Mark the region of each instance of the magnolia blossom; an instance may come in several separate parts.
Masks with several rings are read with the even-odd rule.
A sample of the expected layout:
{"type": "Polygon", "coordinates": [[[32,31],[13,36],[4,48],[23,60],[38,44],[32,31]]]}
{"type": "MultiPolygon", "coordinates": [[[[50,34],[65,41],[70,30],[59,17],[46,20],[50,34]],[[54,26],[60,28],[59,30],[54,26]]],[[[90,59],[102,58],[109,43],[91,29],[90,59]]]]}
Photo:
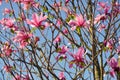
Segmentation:
{"type": "Polygon", "coordinates": [[[15,19],[9,18],[2,18],[4,19],[0,20],[0,24],[2,24],[2,25],[7,27],[5,28],[13,28],[14,26],[15,19]]]}
{"type": "Polygon", "coordinates": [[[113,3],[113,15],[116,16],[119,14],[120,14],[120,4],[116,1],[117,2],[113,3]]]}
{"type": "Polygon", "coordinates": [[[120,67],[118,65],[117,59],[113,57],[108,61],[107,61],[109,65],[112,69],[110,72],[110,74],[113,78],[115,74],[115,72],[120,72],[120,67]]]}
{"type": "Polygon", "coordinates": [[[9,43],[7,41],[5,44],[1,49],[3,51],[4,55],[5,56],[10,57],[13,51],[9,43]]]}
{"type": "Polygon", "coordinates": [[[39,3],[36,3],[35,0],[21,0],[21,2],[24,6],[23,7],[24,10],[26,10],[30,8],[32,6],[36,8],[39,6],[39,3]]]}
{"type": "Polygon", "coordinates": [[[78,66],[82,68],[83,67],[85,66],[83,65],[85,61],[84,58],[85,51],[83,47],[80,47],[76,53],[75,54],[71,54],[70,52],[70,54],[73,58],[73,59],[70,63],[69,67],[71,68],[72,67],[74,63],[78,66]]]}
{"type": "Polygon", "coordinates": [[[102,7],[103,8],[107,7],[106,6],[106,3],[104,2],[98,2],[98,5],[102,7]]]}
{"type": "Polygon", "coordinates": [[[95,24],[101,21],[101,20],[105,20],[106,19],[106,15],[104,14],[100,14],[102,15],[98,14],[94,20],[94,24],[95,24]]]}
{"type": "Polygon", "coordinates": [[[7,66],[3,66],[5,67],[3,68],[6,72],[10,72],[12,70],[12,66],[5,65],[7,66]]]}
{"type": "Polygon", "coordinates": [[[65,3],[66,6],[68,4],[70,0],[66,0],[65,3]]]}
{"type": "Polygon", "coordinates": [[[28,46],[26,45],[30,42],[28,42],[29,40],[33,35],[30,33],[29,33],[22,31],[16,31],[17,35],[13,38],[14,42],[16,42],[20,43],[20,48],[24,48],[26,46],[28,46]]]}
{"type": "Polygon", "coordinates": [[[23,4],[23,6],[24,4],[23,9],[26,10],[28,9],[32,6],[36,8],[39,6],[39,3],[36,3],[35,0],[13,0],[13,2],[17,2],[23,4]]]}
{"type": "Polygon", "coordinates": [[[118,67],[118,63],[116,59],[117,58],[112,57],[108,62],[109,66],[114,69],[114,68],[118,67]]]}
{"type": "Polygon", "coordinates": [[[110,6],[107,5],[108,2],[98,2],[98,5],[101,7],[97,9],[100,11],[102,11],[103,9],[104,13],[104,14],[108,14],[109,9],[110,11],[110,6]]]}
{"type": "Polygon", "coordinates": [[[25,75],[25,77],[23,77],[23,80],[30,80],[30,79],[29,75],[25,75]]]}
{"type": "Polygon", "coordinates": [[[112,68],[112,70],[109,71],[111,72],[109,72],[112,77],[115,77],[115,72],[112,68]]]}
{"type": "Polygon", "coordinates": [[[61,41],[60,35],[56,37],[54,41],[56,43],[62,42],[61,41]]]}
{"type": "Polygon", "coordinates": [[[16,76],[12,79],[15,80],[21,80],[21,76],[19,75],[14,75],[16,76]]]}
{"type": "Polygon", "coordinates": [[[104,43],[105,46],[110,49],[113,49],[114,40],[112,39],[108,39],[110,40],[105,40],[104,43]]]}
{"type": "Polygon", "coordinates": [[[10,14],[12,11],[13,13],[13,11],[7,8],[5,8],[3,14],[5,15],[6,14],[10,14]]]}
{"type": "Polygon", "coordinates": [[[66,80],[64,74],[64,72],[60,72],[59,77],[60,80],[66,80]]]}
{"type": "Polygon", "coordinates": [[[0,20],[0,24],[3,25],[3,29],[8,29],[9,28],[15,31],[19,28],[16,26],[15,27],[14,21],[15,23],[15,19],[9,18],[2,18],[4,19],[0,20]]]}
{"type": "Polygon", "coordinates": [[[26,19],[27,23],[33,27],[38,27],[42,26],[46,27],[43,23],[47,18],[47,16],[43,16],[43,15],[42,13],[39,17],[38,14],[34,13],[33,12],[32,19],[33,20],[26,19]]]}
{"type": "Polygon", "coordinates": [[[57,24],[55,25],[59,26],[63,23],[62,22],[59,18],[57,21],[57,24]]]}
{"type": "Polygon", "coordinates": [[[65,53],[69,50],[68,49],[67,46],[63,46],[59,48],[57,49],[59,49],[58,52],[59,53],[57,57],[56,56],[57,61],[61,56],[63,59],[67,58],[65,53]]]}
{"type": "Polygon", "coordinates": [[[75,30],[77,26],[80,27],[84,27],[85,25],[85,20],[84,20],[82,15],[80,14],[81,15],[76,15],[75,18],[75,20],[70,20],[68,24],[73,27],[75,28],[73,29],[71,30],[75,30]]]}
{"type": "Polygon", "coordinates": [[[64,29],[63,32],[64,34],[68,34],[68,30],[66,29],[64,29]]]}

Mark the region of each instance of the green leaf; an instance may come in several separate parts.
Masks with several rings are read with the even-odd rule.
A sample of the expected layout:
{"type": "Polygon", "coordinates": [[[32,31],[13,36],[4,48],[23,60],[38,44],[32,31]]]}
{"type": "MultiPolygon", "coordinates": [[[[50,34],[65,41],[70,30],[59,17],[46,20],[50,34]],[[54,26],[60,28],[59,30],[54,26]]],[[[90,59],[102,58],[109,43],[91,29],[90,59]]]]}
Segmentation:
{"type": "Polygon", "coordinates": [[[48,8],[47,7],[43,7],[43,12],[48,12],[48,8]]]}
{"type": "Polygon", "coordinates": [[[80,28],[81,27],[77,27],[76,30],[79,35],[81,33],[80,28]]]}

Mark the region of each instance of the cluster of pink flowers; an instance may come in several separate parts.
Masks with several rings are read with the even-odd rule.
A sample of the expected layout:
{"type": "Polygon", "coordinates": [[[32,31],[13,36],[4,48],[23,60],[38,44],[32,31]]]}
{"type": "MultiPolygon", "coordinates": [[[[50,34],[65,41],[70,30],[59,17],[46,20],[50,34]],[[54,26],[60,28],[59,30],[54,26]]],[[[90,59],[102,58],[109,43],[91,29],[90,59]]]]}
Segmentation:
{"type": "Polygon", "coordinates": [[[113,45],[115,41],[114,39],[108,39],[110,40],[106,40],[105,39],[104,44],[107,48],[111,50],[112,48],[113,50],[113,45]]]}
{"type": "Polygon", "coordinates": [[[55,39],[54,42],[57,43],[61,42],[61,39],[59,34],[55,39]]]}
{"type": "Polygon", "coordinates": [[[4,69],[3,67],[4,71],[9,72],[11,72],[12,68],[12,66],[10,66],[6,65],[5,67],[4,65],[4,69]]]}
{"type": "Polygon", "coordinates": [[[47,24],[49,23],[45,22],[47,18],[47,16],[43,16],[42,12],[40,16],[37,15],[39,14],[33,13],[32,16],[32,20],[26,19],[27,23],[28,24],[32,26],[33,27],[37,27],[38,28],[39,27],[44,29],[45,28],[49,25],[47,24]]]}
{"type": "Polygon", "coordinates": [[[72,27],[71,30],[75,30],[77,26],[78,27],[84,27],[86,23],[82,15],[81,14],[79,15],[75,15],[75,20],[70,20],[68,24],[72,27]]]}
{"type": "Polygon", "coordinates": [[[23,8],[25,10],[29,9],[31,6],[37,8],[39,5],[39,3],[36,3],[35,0],[13,0],[13,2],[17,2],[23,4],[24,5],[23,8]]]}
{"type": "Polygon", "coordinates": [[[18,42],[20,44],[20,48],[23,48],[28,45],[30,38],[34,35],[32,34],[27,32],[21,31],[16,31],[17,34],[13,39],[14,42],[18,42]]]}
{"type": "Polygon", "coordinates": [[[59,75],[59,79],[62,80],[66,80],[65,75],[64,77],[64,72],[60,72],[59,75]]]}
{"type": "Polygon", "coordinates": [[[3,53],[3,54],[0,56],[5,57],[3,56],[10,57],[13,51],[10,44],[8,43],[10,42],[6,42],[1,49],[3,53]]]}
{"type": "Polygon", "coordinates": [[[66,54],[65,54],[68,50],[67,46],[63,46],[59,48],[57,49],[59,49],[58,52],[59,53],[57,57],[56,58],[58,61],[59,59],[60,58],[66,59],[67,58],[66,54]]]}
{"type": "Polygon", "coordinates": [[[73,58],[73,59],[70,63],[69,67],[71,68],[72,67],[74,63],[81,68],[83,68],[85,63],[85,61],[84,57],[85,51],[83,47],[80,47],[76,53],[74,54],[70,53],[70,54],[73,58]]]}
{"type": "Polygon", "coordinates": [[[16,26],[14,25],[15,19],[9,18],[2,18],[4,19],[0,20],[0,24],[4,26],[4,28],[11,28],[16,29],[16,26]]]}
{"type": "Polygon", "coordinates": [[[118,66],[118,62],[116,58],[112,57],[108,62],[109,66],[113,69],[110,70],[110,74],[113,78],[114,77],[116,72],[120,72],[120,67],[118,66]]]}
{"type": "Polygon", "coordinates": [[[14,12],[13,11],[7,8],[5,8],[3,12],[3,15],[9,14],[14,12]]]}
{"type": "Polygon", "coordinates": [[[101,11],[103,11],[104,14],[108,14],[109,10],[110,10],[110,6],[108,6],[108,2],[98,2],[98,5],[101,7],[97,9],[102,13],[101,11]]]}

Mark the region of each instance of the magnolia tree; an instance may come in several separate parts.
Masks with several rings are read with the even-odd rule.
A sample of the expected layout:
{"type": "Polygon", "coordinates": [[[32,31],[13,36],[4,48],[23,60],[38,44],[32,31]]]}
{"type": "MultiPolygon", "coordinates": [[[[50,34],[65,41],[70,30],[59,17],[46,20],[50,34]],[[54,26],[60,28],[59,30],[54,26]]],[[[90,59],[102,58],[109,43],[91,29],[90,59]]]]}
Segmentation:
{"type": "Polygon", "coordinates": [[[120,80],[120,1],[118,0],[61,0],[0,0],[0,7],[1,11],[0,18],[0,80],[112,80],[110,79],[120,80]]]}

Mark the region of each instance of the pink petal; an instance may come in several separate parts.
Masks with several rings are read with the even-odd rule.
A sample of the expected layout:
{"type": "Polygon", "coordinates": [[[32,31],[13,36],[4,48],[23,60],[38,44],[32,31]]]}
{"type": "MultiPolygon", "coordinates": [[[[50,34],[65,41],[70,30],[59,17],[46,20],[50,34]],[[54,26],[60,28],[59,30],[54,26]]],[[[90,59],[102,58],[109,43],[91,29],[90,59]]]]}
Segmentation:
{"type": "Polygon", "coordinates": [[[110,75],[113,77],[115,77],[115,73],[113,69],[110,71],[110,75]]]}

